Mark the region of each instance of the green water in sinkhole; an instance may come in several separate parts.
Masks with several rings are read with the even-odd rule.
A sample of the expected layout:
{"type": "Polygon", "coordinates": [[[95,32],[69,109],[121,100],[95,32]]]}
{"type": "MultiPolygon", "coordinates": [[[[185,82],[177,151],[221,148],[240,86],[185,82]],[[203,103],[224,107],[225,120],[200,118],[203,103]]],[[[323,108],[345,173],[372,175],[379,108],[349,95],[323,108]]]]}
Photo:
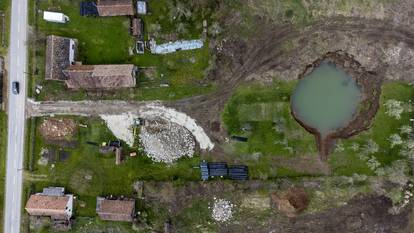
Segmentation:
{"type": "Polygon", "coordinates": [[[292,97],[291,107],[296,117],[308,126],[317,129],[322,136],[346,126],[348,122],[352,119],[357,110],[361,95],[361,91],[355,80],[341,69],[336,67],[333,63],[323,62],[310,73],[301,79],[298,83],[292,97]]]}

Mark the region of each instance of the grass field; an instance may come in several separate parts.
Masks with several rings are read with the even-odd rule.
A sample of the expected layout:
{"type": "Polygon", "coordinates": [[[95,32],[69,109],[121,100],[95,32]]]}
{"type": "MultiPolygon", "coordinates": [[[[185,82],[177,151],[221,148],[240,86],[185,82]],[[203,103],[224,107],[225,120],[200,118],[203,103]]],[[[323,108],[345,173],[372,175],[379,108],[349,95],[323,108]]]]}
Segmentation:
{"type": "Polygon", "coordinates": [[[0,176],[1,174],[0,183],[0,219],[1,217],[0,226],[0,231],[4,230],[3,229],[3,215],[4,193],[5,179],[6,171],[5,173],[6,165],[5,167],[6,161],[7,137],[7,116],[5,112],[1,111],[0,112],[0,176]]]}
{"type": "MultiPolygon", "coordinates": [[[[37,30],[36,37],[32,38],[33,42],[31,48],[35,58],[30,58],[33,72],[33,89],[35,84],[43,85],[43,93],[36,98],[41,100],[54,99],[69,99],[76,100],[89,98],[93,99],[94,95],[89,95],[84,91],[67,91],[63,83],[44,80],[45,52],[45,37],[50,34],[75,38],[79,40],[79,55],[78,60],[86,64],[134,64],[141,67],[150,69],[154,72],[141,72],[138,78],[137,88],[117,92],[103,93],[98,99],[123,99],[146,100],[154,99],[171,100],[213,91],[214,87],[201,82],[211,64],[212,60],[207,40],[204,47],[198,50],[184,51],[166,55],[153,55],[148,51],[143,55],[135,55],[130,53],[134,46],[134,40],[129,34],[129,17],[82,17],[79,13],[80,0],[70,1],[53,0],[49,1],[41,1],[31,0],[32,12],[30,16],[30,22],[37,30]],[[70,22],[66,24],[57,24],[44,21],[41,13],[35,14],[35,9],[61,11],[70,17],[70,22]]],[[[166,19],[160,20],[159,16],[164,16],[166,1],[155,1],[148,4],[153,14],[143,17],[147,30],[153,22],[158,24],[162,27],[160,38],[172,32],[174,24],[166,19]]],[[[176,38],[187,39],[200,38],[201,28],[192,27],[188,26],[188,32],[176,38]]],[[[200,19],[195,19],[194,23],[201,23],[200,19]]]]}
{"type": "MultiPolygon", "coordinates": [[[[1,1],[0,2],[0,11],[3,12],[5,17],[4,18],[5,21],[4,26],[5,26],[4,33],[5,31],[4,35],[1,30],[0,32],[0,55],[4,55],[3,56],[7,54],[7,51],[9,39],[9,33],[10,17],[10,13],[11,1],[9,0],[3,0],[1,1]],[[3,38],[4,36],[4,41],[5,43],[3,47],[1,44],[1,38],[3,38]]],[[[1,18],[0,21],[2,23],[3,18],[1,18]]]]}
{"type": "MultiPolygon", "coordinates": [[[[252,85],[247,87],[241,87],[233,96],[228,103],[222,115],[223,120],[230,135],[244,136],[250,139],[245,143],[238,142],[233,144],[232,150],[235,155],[246,154],[253,160],[252,169],[263,163],[263,169],[276,157],[286,158],[317,153],[313,136],[305,131],[293,118],[290,113],[290,96],[297,82],[277,82],[269,86],[252,85]],[[259,155],[260,160],[251,155],[259,155]]],[[[350,175],[357,173],[372,175],[373,171],[358,157],[362,149],[355,151],[351,145],[358,144],[361,149],[368,139],[372,139],[378,144],[380,149],[374,156],[384,166],[391,164],[391,162],[402,158],[397,147],[391,148],[389,138],[392,133],[399,133],[401,126],[410,124],[409,120],[413,114],[409,111],[403,113],[401,119],[397,120],[387,116],[384,104],[387,100],[393,99],[401,101],[407,104],[414,96],[414,90],[411,86],[396,82],[384,84],[382,93],[380,109],[375,118],[371,129],[347,140],[340,140],[340,144],[345,148],[341,151],[337,149],[330,157],[329,163],[335,175],[350,175]]],[[[279,172],[294,176],[307,174],[290,173],[279,168],[279,172]]]]}

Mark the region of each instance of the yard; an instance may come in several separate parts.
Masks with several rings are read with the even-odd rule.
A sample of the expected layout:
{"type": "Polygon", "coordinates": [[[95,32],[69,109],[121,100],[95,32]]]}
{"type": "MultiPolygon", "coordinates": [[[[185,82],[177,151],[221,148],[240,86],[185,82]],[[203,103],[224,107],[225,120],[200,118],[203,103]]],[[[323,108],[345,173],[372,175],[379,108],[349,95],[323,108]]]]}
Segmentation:
{"type": "MultiPolygon", "coordinates": [[[[159,99],[164,100],[172,100],[194,95],[206,93],[214,90],[214,86],[202,81],[208,70],[213,66],[214,60],[209,48],[208,39],[205,43],[205,46],[201,49],[189,51],[183,51],[166,55],[153,55],[148,51],[143,55],[133,54],[134,40],[129,34],[129,17],[82,17],[79,13],[80,0],[72,1],[63,1],[55,0],[51,1],[33,0],[29,2],[31,9],[30,22],[34,29],[34,33],[30,36],[32,41],[30,62],[32,71],[32,92],[36,84],[43,86],[42,93],[35,97],[40,100],[68,99],[72,100],[89,99],[114,99],[147,100],[159,99]],[[88,93],[84,91],[67,91],[63,83],[44,80],[45,52],[45,37],[52,34],[62,36],[76,38],[79,42],[79,60],[86,64],[134,64],[143,69],[138,78],[138,83],[136,88],[121,91],[98,93],[88,93]],[[62,12],[70,17],[70,22],[66,24],[59,24],[47,22],[42,19],[42,13],[34,9],[57,11],[62,12]]],[[[165,18],[161,19],[167,9],[167,1],[151,1],[148,6],[152,13],[144,18],[146,33],[157,24],[161,30],[151,31],[158,41],[166,42],[178,39],[195,39],[201,37],[202,27],[188,26],[186,32],[178,34],[174,30],[178,22],[170,21],[165,18]]],[[[196,18],[188,25],[202,25],[202,19],[196,18]]]]}
{"type": "MultiPolygon", "coordinates": [[[[254,177],[256,169],[260,177],[267,177],[262,169],[270,169],[269,177],[274,177],[282,174],[293,175],[299,175],[311,167],[310,163],[301,167],[298,164],[300,160],[312,158],[317,154],[314,137],[305,131],[293,118],[290,113],[290,97],[296,82],[276,82],[269,86],[256,85],[239,88],[227,104],[222,116],[224,122],[230,135],[244,136],[248,138],[248,142],[230,142],[222,147],[233,155],[232,159],[249,164],[254,177]],[[296,171],[292,173],[291,169],[286,171],[286,167],[277,167],[284,164],[296,171]],[[274,163],[274,170],[268,167],[274,163]],[[282,161],[291,161],[286,163],[282,161]]],[[[409,120],[412,116],[412,109],[411,100],[414,96],[414,89],[406,84],[396,82],[384,84],[382,93],[381,106],[370,129],[358,135],[346,140],[340,140],[337,144],[335,151],[331,154],[328,162],[334,175],[345,175],[350,176],[355,173],[373,175],[374,171],[369,166],[361,157],[371,139],[378,145],[379,149],[369,154],[368,159],[372,156],[384,167],[391,165],[393,161],[405,158],[400,154],[404,145],[391,146],[390,139],[391,134],[399,134],[402,126],[411,124],[409,120]],[[396,100],[401,102],[405,109],[399,120],[389,116],[385,104],[390,100],[396,100]]],[[[408,141],[408,136],[401,135],[404,141],[408,141]]],[[[321,169],[317,165],[315,169],[321,169]]]]}
{"type": "MultiPolygon", "coordinates": [[[[77,203],[86,203],[85,207],[77,206],[76,210],[78,215],[83,216],[95,216],[95,198],[99,195],[123,195],[130,196],[134,193],[132,185],[135,181],[142,180],[158,180],[169,181],[199,180],[198,170],[192,168],[198,165],[199,161],[199,156],[191,159],[185,158],[180,160],[177,164],[170,166],[160,163],[155,163],[145,156],[140,156],[133,158],[128,156],[128,151],[132,148],[125,148],[126,161],[119,166],[115,165],[115,157],[113,153],[106,155],[100,154],[97,146],[86,143],[89,142],[100,143],[116,139],[108,129],[102,120],[95,118],[74,118],[78,124],[84,127],[78,127],[78,131],[75,136],[67,141],[55,142],[46,142],[39,134],[39,130],[36,128],[35,139],[36,137],[33,157],[28,160],[33,162],[34,167],[33,172],[29,173],[25,178],[26,182],[34,184],[34,190],[40,190],[47,185],[56,185],[66,187],[68,191],[73,193],[79,196],[77,203]],[[46,149],[52,154],[47,165],[41,163],[40,158],[40,153],[46,149]],[[61,154],[68,154],[67,158],[63,158],[61,154]]],[[[38,126],[43,119],[38,118],[36,122],[38,126]]]]}

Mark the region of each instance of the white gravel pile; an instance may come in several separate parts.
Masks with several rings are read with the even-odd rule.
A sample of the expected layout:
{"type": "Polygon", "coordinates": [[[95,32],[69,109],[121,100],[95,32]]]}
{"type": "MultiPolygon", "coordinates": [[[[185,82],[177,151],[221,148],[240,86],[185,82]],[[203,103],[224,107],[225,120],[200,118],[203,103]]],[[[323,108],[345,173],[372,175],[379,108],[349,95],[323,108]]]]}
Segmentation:
{"type": "Polygon", "coordinates": [[[214,203],[212,213],[212,218],[217,221],[220,222],[225,222],[231,219],[233,215],[232,214],[232,210],[234,206],[231,202],[223,199],[218,199],[214,198],[214,203]]]}
{"type": "Polygon", "coordinates": [[[140,113],[141,117],[150,119],[156,116],[168,121],[175,123],[182,126],[191,132],[199,144],[201,150],[211,150],[214,148],[214,144],[207,135],[204,131],[203,128],[198,125],[194,119],[182,112],[178,112],[178,111],[172,108],[168,108],[163,106],[159,104],[148,104],[140,113]]]}
{"type": "Polygon", "coordinates": [[[114,115],[100,115],[100,116],[105,122],[107,126],[112,132],[114,136],[124,141],[130,146],[132,147],[134,143],[134,137],[132,129],[132,126],[134,122],[135,115],[130,113],[126,113],[128,114],[114,115]]]}
{"type": "Polygon", "coordinates": [[[147,120],[145,126],[141,127],[140,136],[141,142],[147,155],[155,162],[160,162],[171,163],[180,158],[184,156],[192,157],[195,151],[195,141],[192,135],[188,130],[181,126],[177,124],[160,119],[154,120],[147,120]]]}

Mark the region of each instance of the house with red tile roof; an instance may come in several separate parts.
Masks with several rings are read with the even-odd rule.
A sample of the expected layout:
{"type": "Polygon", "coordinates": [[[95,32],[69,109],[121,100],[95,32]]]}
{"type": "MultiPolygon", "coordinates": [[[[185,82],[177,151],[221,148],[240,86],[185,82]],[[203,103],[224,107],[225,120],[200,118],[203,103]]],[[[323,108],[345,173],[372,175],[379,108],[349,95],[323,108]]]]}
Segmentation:
{"type": "Polygon", "coordinates": [[[34,216],[48,216],[52,218],[52,220],[68,220],[72,217],[73,207],[73,194],[64,194],[64,188],[60,187],[51,187],[47,188],[44,188],[42,193],[32,194],[26,204],[25,209],[29,215],[34,216]]]}
{"type": "Polygon", "coordinates": [[[96,6],[98,11],[98,15],[101,16],[127,16],[134,15],[134,7],[131,0],[97,0],[96,2],[96,6]]]}
{"type": "Polygon", "coordinates": [[[115,221],[121,221],[132,222],[135,214],[135,199],[110,199],[103,197],[97,197],[96,210],[97,214],[102,220],[115,221]]]}

